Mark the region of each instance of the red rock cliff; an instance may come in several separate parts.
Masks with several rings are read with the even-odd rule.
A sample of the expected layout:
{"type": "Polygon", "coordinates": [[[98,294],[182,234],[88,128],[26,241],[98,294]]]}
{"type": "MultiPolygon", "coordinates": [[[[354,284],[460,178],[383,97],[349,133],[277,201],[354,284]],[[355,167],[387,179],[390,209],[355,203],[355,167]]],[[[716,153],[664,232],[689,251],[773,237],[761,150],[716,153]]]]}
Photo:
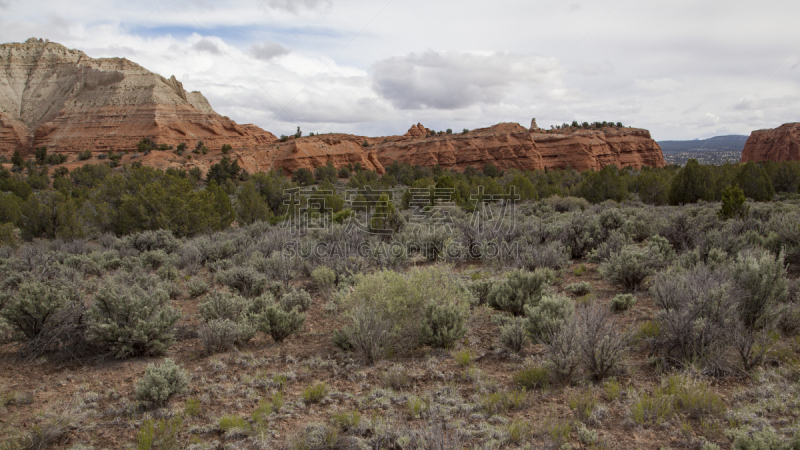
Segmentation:
{"type": "Polygon", "coordinates": [[[742,153],[741,162],[774,161],[795,161],[800,160],[800,123],[788,123],[774,129],[757,130],[752,132],[746,143],[742,153]]]}
{"type": "Polygon", "coordinates": [[[217,114],[199,92],[186,92],[181,83],[174,78],[167,79],[125,59],[116,58],[94,59],[77,50],[71,50],[59,44],[30,39],[25,44],[0,44],[0,151],[7,153],[18,149],[29,155],[36,146],[45,145],[53,152],[70,154],[88,149],[97,151],[133,149],[143,137],[153,138],[159,144],[177,145],[184,141],[192,148],[200,139],[210,148],[219,148],[225,143],[241,149],[253,149],[267,146],[277,140],[274,135],[251,125],[239,125],[228,118],[217,114]]]}

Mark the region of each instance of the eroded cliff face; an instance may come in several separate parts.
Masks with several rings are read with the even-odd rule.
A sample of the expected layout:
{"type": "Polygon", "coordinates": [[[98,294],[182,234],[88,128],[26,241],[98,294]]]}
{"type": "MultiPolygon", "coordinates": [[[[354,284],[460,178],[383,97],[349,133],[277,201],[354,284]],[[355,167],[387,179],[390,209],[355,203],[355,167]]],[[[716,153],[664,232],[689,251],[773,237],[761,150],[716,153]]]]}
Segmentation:
{"type": "Polygon", "coordinates": [[[23,154],[32,152],[35,147],[45,144],[53,153],[76,153],[86,149],[96,151],[133,149],[143,137],[151,138],[160,144],[176,145],[184,141],[192,147],[201,139],[210,149],[226,144],[242,149],[264,147],[278,140],[272,134],[253,126],[239,125],[228,118],[217,114],[200,92],[186,92],[180,82],[173,77],[167,79],[125,59],[119,58],[92,59],[79,50],[71,50],[59,44],[33,39],[26,42],[0,45],[0,151],[23,150],[23,154]]]}
{"type": "Polygon", "coordinates": [[[786,123],[777,128],[760,130],[753,131],[746,142],[742,153],[741,162],[775,161],[779,162],[786,161],[796,161],[800,160],[800,123],[786,123]]]}
{"type": "MultiPolygon", "coordinates": [[[[151,138],[158,144],[177,145],[185,142],[191,151],[200,140],[211,150],[206,154],[177,154],[171,151],[153,151],[146,155],[130,154],[123,157],[123,163],[137,161],[159,168],[199,168],[204,172],[223,157],[220,149],[224,143],[234,148],[227,156],[251,173],[278,169],[288,174],[300,167],[313,169],[331,162],[336,167],[359,163],[362,167],[384,173],[384,167],[395,161],[412,165],[438,166],[459,171],[471,166],[479,169],[490,162],[501,169],[539,170],[547,168],[599,169],[612,163],[620,167],[663,166],[665,162],[660,148],[647,130],[610,127],[597,130],[542,130],[533,125],[528,129],[517,124],[505,123],[460,134],[436,135],[421,124],[413,125],[404,135],[375,138],[343,134],[329,134],[289,139],[282,143],[272,134],[253,125],[241,125],[215,112],[205,97],[198,92],[187,92],[174,76],[167,79],[125,59],[117,58],[94,59],[77,50],[71,50],[59,44],[33,39],[24,44],[0,44],[0,153],[8,155],[17,150],[29,157],[37,146],[46,145],[49,152],[72,155],[87,149],[96,152],[132,150],[142,138],[151,138]]],[[[70,157],[67,168],[83,164],[70,157]]]]}

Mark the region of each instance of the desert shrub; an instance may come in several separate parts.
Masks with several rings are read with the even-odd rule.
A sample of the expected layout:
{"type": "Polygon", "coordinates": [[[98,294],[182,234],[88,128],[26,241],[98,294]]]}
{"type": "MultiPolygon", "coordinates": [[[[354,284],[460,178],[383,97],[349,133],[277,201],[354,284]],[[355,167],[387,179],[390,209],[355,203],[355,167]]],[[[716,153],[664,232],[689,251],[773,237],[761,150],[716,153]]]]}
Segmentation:
{"type": "Polygon", "coordinates": [[[578,318],[578,322],[583,335],[580,344],[584,368],[596,379],[602,379],[618,368],[626,356],[628,349],[628,335],[617,328],[615,321],[608,310],[602,307],[597,301],[587,306],[581,308],[575,313],[578,318]]]}
{"type": "Polygon", "coordinates": [[[502,347],[514,353],[520,353],[524,348],[528,341],[528,333],[526,327],[527,322],[525,318],[519,317],[515,317],[508,321],[500,327],[499,341],[502,347]]]}
{"type": "Polygon", "coordinates": [[[597,219],[592,212],[582,211],[569,214],[563,223],[558,224],[558,230],[559,239],[570,252],[573,259],[584,258],[596,245],[595,236],[597,235],[598,227],[597,219]]]}
{"type": "Polygon", "coordinates": [[[354,350],[365,358],[370,364],[386,357],[392,343],[393,322],[375,307],[367,305],[361,305],[348,312],[351,324],[344,328],[341,332],[337,330],[334,334],[334,344],[345,351],[354,350]]]}
{"type": "Polygon", "coordinates": [[[529,366],[513,374],[512,379],[515,385],[516,385],[527,390],[540,389],[545,389],[549,386],[550,380],[550,374],[548,368],[543,366],[529,366]]]}
{"type": "Polygon", "coordinates": [[[574,304],[572,300],[566,297],[557,295],[545,295],[541,299],[535,306],[525,305],[525,314],[527,321],[526,326],[527,330],[534,342],[538,342],[547,343],[551,335],[558,332],[566,322],[570,320],[575,310],[574,304]]]}
{"type": "Polygon", "coordinates": [[[401,365],[394,365],[386,371],[381,373],[380,376],[381,383],[383,387],[398,390],[404,389],[410,385],[411,379],[406,368],[401,365]]]}
{"type": "Polygon", "coordinates": [[[5,294],[4,298],[0,298],[0,304],[5,303],[5,307],[0,312],[0,316],[16,331],[19,340],[34,339],[47,327],[61,309],[71,304],[77,303],[79,299],[78,294],[74,287],[68,286],[58,286],[37,281],[26,281],[21,283],[15,293],[5,294]]]}
{"type": "Polygon", "coordinates": [[[435,348],[451,348],[457,341],[463,337],[467,330],[466,325],[466,321],[469,312],[468,305],[462,304],[440,304],[431,302],[426,305],[420,328],[420,343],[423,345],[428,345],[435,348]]]}
{"type": "Polygon", "coordinates": [[[248,302],[242,297],[236,294],[220,291],[212,291],[198,306],[198,311],[200,315],[205,321],[225,319],[238,321],[246,314],[248,307],[248,302]]]}
{"type": "Polygon", "coordinates": [[[545,348],[545,354],[550,372],[557,378],[565,382],[570,382],[581,364],[581,344],[583,336],[578,319],[574,314],[572,318],[557,332],[552,333],[545,348]]]}
{"type": "Polygon", "coordinates": [[[746,327],[750,329],[762,328],[772,323],[777,317],[777,305],[786,300],[788,293],[786,274],[786,269],[783,253],[776,258],[766,251],[741,252],[732,268],[732,274],[735,281],[742,294],[742,300],[739,308],[741,319],[746,327]]]}
{"type": "Polygon", "coordinates": [[[718,269],[713,271],[701,264],[693,268],[683,271],[671,271],[660,274],[655,277],[651,291],[655,304],[661,309],[657,316],[658,334],[653,341],[654,348],[669,362],[680,365],[694,364],[707,372],[715,372],[725,366],[728,329],[737,318],[737,297],[739,293],[726,273],[718,269]]]}
{"type": "Polygon", "coordinates": [[[160,449],[169,450],[181,448],[178,439],[178,434],[182,425],[183,420],[181,416],[176,416],[171,419],[159,419],[161,420],[150,419],[146,420],[136,435],[136,446],[137,450],[143,450],[160,449]]]}
{"type": "Polygon", "coordinates": [[[520,262],[522,267],[531,271],[541,268],[548,268],[556,270],[561,269],[569,265],[570,261],[570,252],[561,241],[552,241],[541,244],[531,244],[525,247],[523,252],[520,255],[520,262]]]}
{"type": "Polygon", "coordinates": [[[475,300],[475,305],[482,305],[487,304],[488,300],[489,294],[494,284],[494,280],[481,279],[473,281],[469,284],[469,288],[472,293],[475,300]]]}
{"type": "Polygon", "coordinates": [[[167,253],[171,253],[179,249],[181,245],[180,240],[174,237],[173,233],[169,230],[150,230],[128,235],[120,240],[120,245],[129,248],[133,248],[143,253],[149,251],[162,250],[167,253]]]}
{"type": "Polygon", "coordinates": [[[303,400],[307,403],[317,403],[327,396],[329,389],[325,382],[318,382],[313,385],[304,388],[302,392],[302,396],[303,400]]]}
{"type": "Polygon", "coordinates": [[[287,311],[280,307],[272,304],[264,309],[257,319],[257,326],[259,330],[269,335],[277,342],[282,342],[286,337],[299,331],[305,322],[306,315],[300,312],[297,308],[287,311]]]}
{"type": "Polygon", "coordinates": [[[632,240],[625,234],[620,231],[615,230],[610,233],[608,237],[602,241],[599,245],[588,253],[587,258],[588,261],[596,263],[602,263],[611,257],[615,254],[620,252],[624,247],[632,244],[632,240]]]}
{"type": "Polygon", "coordinates": [[[199,278],[194,277],[186,283],[187,289],[190,297],[195,298],[199,297],[206,293],[210,288],[209,284],[205,281],[199,278]]]}
{"type": "Polygon", "coordinates": [[[577,296],[583,296],[590,293],[592,291],[592,287],[591,283],[587,282],[576,282],[565,286],[564,289],[571,294],[577,296]]]}
{"type": "Polygon", "coordinates": [[[100,287],[88,312],[90,340],[100,345],[106,346],[119,358],[162,354],[174,341],[174,326],[180,315],[169,306],[169,294],[162,289],[158,288],[147,291],[137,284],[125,286],[116,278],[100,287]]]}
{"type": "Polygon", "coordinates": [[[312,279],[314,283],[320,290],[324,292],[328,292],[335,287],[336,279],[336,273],[332,269],[322,266],[324,267],[319,267],[312,272],[312,279]]]}
{"type": "Polygon", "coordinates": [[[582,421],[585,421],[590,418],[597,404],[597,398],[589,391],[579,391],[568,395],[568,401],[570,408],[578,419],[582,421]]]}
{"type": "Polygon", "coordinates": [[[633,246],[626,246],[621,249],[619,253],[614,254],[605,262],[600,266],[599,270],[602,276],[612,283],[620,285],[632,291],[639,289],[646,278],[654,274],[657,269],[665,264],[665,255],[659,251],[659,245],[663,242],[657,241],[655,245],[649,246],[643,249],[633,246]]]}
{"type": "Polygon", "coordinates": [[[244,330],[245,325],[233,321],[228,319],[214,319],[203,323],[198,328],[198,336],[208,354],[228,351],[234,348],[235,343],[245,340],[242,335],[248,335],[252,338],[253,329],[248,327],[244,330]]]}
{"type": "Polygon", "coordinates": [[[146,369],[143,378],[136,382],[135,395],[138,400],[151,402],[158,405],[164,405],[171,395],[183,393],[186,389],[188,385],[187,374],[172,359],[166,358],[162,364],[149,364],[146,369]]]}
{"type": "Polygon", "coordinates": [[[610,307],[611,311],[616,312],[621,312],[626,311],[632,307],[636,302],[636,297],[632,294],[618,294],[611,300],[610,307]]]}
{"type": "Polygon", "coordinates": [[[553,272],[548,269],[542,269],[530,272],[522,270],[517,270],[509,273],[506,279],[493,284],[488,296],[488,304],[498,310],[506,311],[518,316],[523,315],[525,305],[537,304],[546,291],[547,287],[553,278],[553,272]]]}
{"type": "Polygon", "coordinates": [[[342,332],[351,335],[349,340],[357,351],[371,361],[384,356],[390,350],[396,353],[403,353],[422,344],[423,328],[429,326],[425,319],[428,304],[451,307],[466,308],[473,298],[467,287],[446,267],[438,266],[411,270],[406,275],[384,270],[367,275],[357,275],[355,284],[349,296],[343,300],[345,312],[351,323],[342,332]],[[364,340],[378,339],[372,343],[364,340]]]}
{"type": "Polygon", "coordinates": [[[216,278],[217,282],[236,290],[246,297],[254,297],[262,294],[266,289],[268,285],[268,280],[266,276],[259,274],[256,270],[249,266],[237,266],[217,273],[216,278]]]}
{"type": "Polygon", "coordinates": [[[290,311],[296,308],[303,312],[308,310],[310,308],[312,300],[309,293],[302,289],[293,289],[289,292],[285,293],[281,298],[280,303],[281,307],[286,311],[290,311]]]}
{"type": "Polygon", "coordinates": [[[142,253],[139,258],[143,267],[148,268],[154,270],[158,269],[169,260],[169,257],[165,251],[159,249],[157,250],[149,250],[142,253]]]}
{"type": "Polygon", "coordinates": [[[528,399],[527,393],[524,391],[501,391],[484,395],[481,399],[481,405],[487,415],[491,415],[520,409],[527,403],[528,399]]]}

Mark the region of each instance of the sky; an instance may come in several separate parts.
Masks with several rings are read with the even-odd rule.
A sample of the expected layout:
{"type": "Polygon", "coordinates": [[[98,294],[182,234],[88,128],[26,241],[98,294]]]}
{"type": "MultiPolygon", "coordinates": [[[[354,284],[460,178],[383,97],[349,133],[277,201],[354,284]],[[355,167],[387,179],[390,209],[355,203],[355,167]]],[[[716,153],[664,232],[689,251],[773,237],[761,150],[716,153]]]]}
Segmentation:
{"type": "Polygon", "coordinates": [[[201,90],[216,111],[241,123],[252,123],[276,134],[294,134],[298,125],[303,132],[340,132],[373,136],[402,134],[417,122],[435,130],[480,128],[503,122],[517,122],[527,127],[534,116],[541,128],[572,121],[612,121],[650,130],[655,140],[691,139],[743,133],[800,121],[800,1],[701,0],[485,1],[393,0],[142,0],[134,2],[111,0],[0,0],[0,42],[23,42],[29,37],[45,38],[96,57],[124,57],[166,77],[175,75],[187,90],[201,90]]]}

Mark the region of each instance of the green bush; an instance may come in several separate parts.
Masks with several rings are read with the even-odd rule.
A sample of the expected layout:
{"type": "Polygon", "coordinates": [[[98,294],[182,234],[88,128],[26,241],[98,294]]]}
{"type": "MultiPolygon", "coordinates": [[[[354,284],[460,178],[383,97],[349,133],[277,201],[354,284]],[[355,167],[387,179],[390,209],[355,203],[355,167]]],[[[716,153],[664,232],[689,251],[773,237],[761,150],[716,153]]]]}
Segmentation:
{"type": "Polygon", "coordinates": [[[195,298],[199,297],[206,293],[210,288],[209,284],[203,280],[199,278],[193,278],[188,282],[186,283],[187,289],[190,297],[195,298]]]}
{"type": "Polygon", "coordinates": [[[290,311],[296,308],[304,312],[310,308],[312,301],[310,294],[302,289],[297,289],[293,288],[290,292],[285,293],[281,298],[280,303],[281,307],[286,311],[290,311]]]}
{"type": "Polygon", "coordinates": [[[786,267],[782,253],[776,258],[765,250],[745,252],[739,254],[736,261],[733,265],[732,274],[743,297],[739,310],[741,319],[746,327],[750,329],[759,329],[773,323],[777,317],[778,311],[778,304],[784,302],[788,294],[788,288],[786,274],[786,267]]]}
{"type": "Polygon", "coordinates": [[[317,268],[313,271],[311,275],[313,281],[317,288],[324,292],[328,292],[335,287],[336,279],[336,274],[334,270],[328,267],[322,266],[317,268]]]}
{"type": "Polygon", "coordinates": [[[650,248],[640,249],[633,245],[623,247],[621,251],[611,256],[607,261],[600,265],[599,270],[602,276],[611,283],[620,285],[632,291],[639,289],[647,277],[653,275],[659,266],[657,256],[650,252],[650,248]]]}
{"type": "Polygon", "coordinates": [[[136,382],[135,391],[135,395],[138,400],[151,402],[158,405],[162,405],[166,403],[170,396],[184,392],[188,385],[187,374],[172,359],[166,358],[162,364],[149,364],[146,369],[143,378],[136,382]]]}
{"type": "Polygon", "coordinates": [[[420,329],[420,343],[423,345],[428,345],[435,348],[452,348],[456,341],[462,338],[467,331],[466,322],[469,310],[467,305],[459,304],[440,304],[431,302],[427,304],[425,310],[420,329]]]}
{"type": "MultiPolygon", "coordinates": [[[[472,302],[472,296],[468,288],[445,265],[410,270],[406,275],[386,270],[366,275],[358,275],[350,295],[344,299],[343,305],[350,324],[343,331],[354,348],[371,362],[383,357],[390,351],[400,354],[422,345],[423,328],[432,327],[434,322],[425,320],[429,304],[458,308],[465,308],[472,302]]],[[[449,325],[450,329],[447,334],[460,334],[459,327],[451,328],[459,322],[455,321],[449,325]]],[[[437,328],[428,330],[437,333],[441,331],[437,328]]],[[[431,338],[432,334],[427,334],[427,338],[431,338]]],[[[431,309],[431,314],[437,310],[431,309]]]]}
{"type": "Polygon", "coordinates": [[[255,333],[255,327],[249,323],[245,322],[238,322],[228,319],[213,319],[201,324],[198,329],[198,335],[207,353],[212,354],[231,350],[235,344],[241,344],[251,340],[255,333]]]}
{"type": "Polygon", "coordinates": [[[611,301],[610,305],[610,309],[614,312],[621,312],[626,311],[632,307],[636,302],[636,297],[632,294],[617,294],[611,301]]]}
{"type": "Polygon", "coordinates": [[[260,274],[253,268],[249,266],[239,266],[219,272],[216,276],[216,281],[238,291],[242,295],[246,297],[255,297],[261,295],[267,288],[269,281],[266,276],[260,274]]]}
{"type": "Polygon", "coordinates": [[[124,286],[116,279],[105,284],[98,291],[88,312],[89,330],[89,339],[99,345],[108,347],[118,358],[157,355],[162,354],[174,341],[174,326],[180,315],[169,306],[169,296],[161,287],[147,291],[137,285],[124,286]]]}
{"type": "Polygon", "coordinates": [[[261,314],[257,317],[257,325],[259,330],[269,335],[277,342],[282,342],[286,337],[299,331],[305,322],[306,315],[302,313],[296,308],[288,312],[276,305],[272,305],[265,308],[261,314]]]}
{"type": "Polygon", "coordinates": [[[34,339],[45,329],[55,317],[58,311],[71,304],[79,302],[78,292],[73,288],[68,286],[55,286],[35,281],[28,281],[21,284],[16,293],[6,294],[6,299],[0,299],[0,303],[6,302],[5,308],[0,311],[0,316],[19,334],[18,339],[34,339]]]}
{"type": "Polygon", "coordinates": [[[136,435],[136,450],[150,450],[154,449],[165,450],[176,450],[181,448],[177,438],[183,421],[181,416],[176,416],[171,419],[161,419],[157,421],[153,419],[146,420],[136,435]]]}
{"type": "Polygon", "coordinates": [[[502,347],[514,353],[519,353],[523,350],[529,339],[527,330],[526,329],[526,319],[516,316],[500,327],[499,341],[502,347]]]}
{"type": "Polygon", "coordinates": [[[548,343],[552,335],[559,332],[566,322],[570,320],[575,310],[574,303],[570,298],[556,295],[546,295],[534,306],[525,305],[525,313],[527,321],[526,327],[529,334],[535,342],[548,343]]]}
{"type": "Polygon", "coordinates": [[[523,315],[525,305],[534,305],[538,303],[546,291],[547,287],[553,278],[553,272],[548,269],[540,269],[533,272],[518,270],[509,273],[507,279],[496,283],[492,287],[488,295],[488,304],[496,309],[509,312],[517,316],[523,315]]]}
{"type": "Polygon", "coordinates": [[[578,282],[569,284],[564,287],[565,290],[571,294],[577,296],[583,296],[588,294],[592,291],[592,287],[591,283],[583,281],[585,282],[578,282]]]}
{"type": "Polygon", "coordinates": [[[721,207],[718,212],[718,216],[723,219],[726,220],[736,217],[743,218],[749,213],[749,207],[745,204],[746,200],[744,193],[737,185],[730,185],[722,191],[722,198],[721,207]]]}
{"type": "Polygon", "coordinates": [[[512,379],[514,384],[527,390],[540,389],[544,389],[548,388],[550,381],[550,373],[546,366],[529,366],[513,374],[512,379]]]}
{"type": "Polygon", "coordinates": [[[318,382],[313,385],[306,388],[302,392],[302,396],[303,400],[307,403],[317,403],[328,395],[329,389],[325,382],[318,382]]]}

